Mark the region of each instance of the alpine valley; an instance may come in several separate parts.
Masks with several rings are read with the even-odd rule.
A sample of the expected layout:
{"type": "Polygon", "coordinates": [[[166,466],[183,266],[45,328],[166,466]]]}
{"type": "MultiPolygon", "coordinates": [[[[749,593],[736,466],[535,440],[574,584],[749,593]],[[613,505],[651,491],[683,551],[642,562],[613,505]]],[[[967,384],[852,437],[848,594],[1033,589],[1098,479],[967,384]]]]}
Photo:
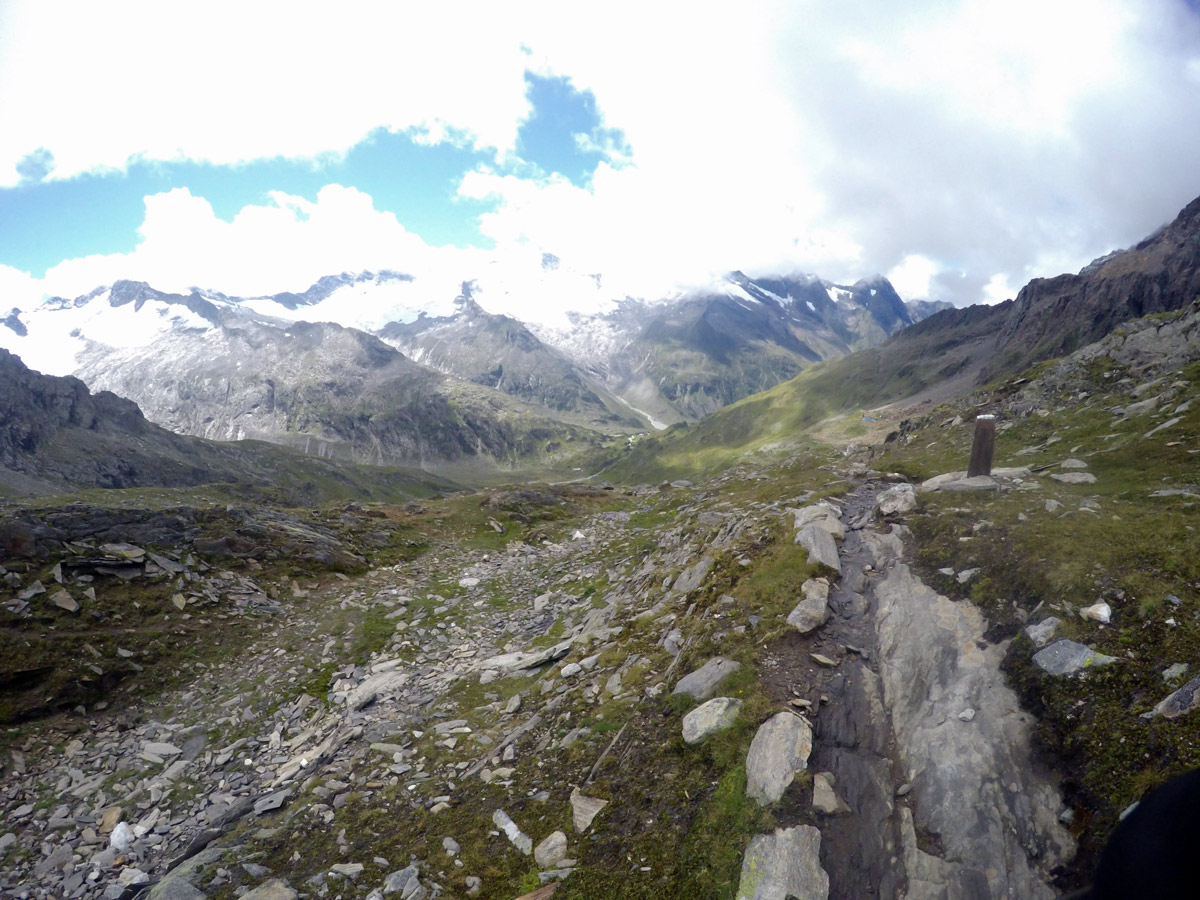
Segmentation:
{"type": "Polygon", "coordinates": [[[325,277],[304,292],[245,299],[199,290],[184,294],[163,293],[144,283],[120,281],[71,300],[55,298],[32,310],[13,309],[0,326],[0,343],[46,374],[74,374],[95,390],[107,390],[135,401],[148,419],[178,433],[220,440],[262,439],[317,455],[368,463],[482,469],[553,465],[586,445],[691,420],[792,377],[814,362],[880,343],[937,305],[903,303],[886,280],[878,277],[845,288],[814,278],[752,280],[736,272],[713,289],[654,302],[623,299],[604,313],[567,313],[565,324],[527,323],[483,309],[468,282],[452,302],[424,296],[415,278],[391,271],[325,277]],[[370,332],[352,327],[365,321],[384,323],[370,332]]]}
{"type": "MultiPolygon", "coordinates": [[[[520,322],[494,288],[468,282],[453,296],[428,297],[417,278],[393,271],[327,276],[303,292],[243,298],[201,290],[172,294],[129,280],[8,314],[1,324],[0,477],[0,896],[86,900],[426,900],[665,900],[669,898],[949,900],[1052,899],[1090,884],[1110,836],[1145,826],[1164,796],[1135,806],[1168,779],[1200,766],[1200,199],[1163,229],[1072,274],[1032,281],[1007,303],[958,309],[904,302],[881,277],[838,286],[814,277],[751,278],[735,271],[715,286],[651,302],[622,297],[520,322]],[[994,460],[987,475],[965,472],[979,415],[994,416],[994,460]]],[[[559,262],[547,256],[541,294],[554,296],[559,262]]]]}

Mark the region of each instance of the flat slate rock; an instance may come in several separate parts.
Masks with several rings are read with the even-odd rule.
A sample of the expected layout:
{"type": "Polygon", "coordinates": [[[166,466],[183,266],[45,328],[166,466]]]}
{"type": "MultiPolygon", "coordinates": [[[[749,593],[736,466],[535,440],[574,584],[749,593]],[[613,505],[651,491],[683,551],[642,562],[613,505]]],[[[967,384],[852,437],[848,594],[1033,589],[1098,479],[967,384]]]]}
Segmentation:
{"type": "Polygon", "coordinates": [[[703,666],[680,679],[673,691],[673,695],[685,694],[697,700],[708,700],[722,681],[740,668],[740,663],[718,656],[707,661],[703,666]]]}
{"type": "Polygon", "coordinates": [[[789,829],[777,829],[772,835],[758,835],[751,839],[744,855],[741,876],[735,900],[829,900],[829,878],[820,864],[820,832],[816,827],[800,825],[789,829]]]}
{"type": "Polygon", "coordinates": [[[1033,662],[1051,675],[1059,675],[1072,674],[1087,668],[1116,662],[1117,658],[1098,653],[1085,645],[1069,640],[1060,640],[1051,644],[1034,654],[1033,662]]]}

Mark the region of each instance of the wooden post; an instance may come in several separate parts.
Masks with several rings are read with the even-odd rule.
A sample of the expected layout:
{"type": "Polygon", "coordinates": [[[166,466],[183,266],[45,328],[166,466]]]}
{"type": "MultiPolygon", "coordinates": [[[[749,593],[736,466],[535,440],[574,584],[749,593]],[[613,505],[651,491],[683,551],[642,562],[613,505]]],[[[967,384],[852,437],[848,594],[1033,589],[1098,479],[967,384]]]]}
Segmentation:
{"type": "Polygon", "coordinates": [[[967,474],[970,477],[991,475],[995,438],[995,415],[980,415],[976,417],[974,437],[967,474]]]}

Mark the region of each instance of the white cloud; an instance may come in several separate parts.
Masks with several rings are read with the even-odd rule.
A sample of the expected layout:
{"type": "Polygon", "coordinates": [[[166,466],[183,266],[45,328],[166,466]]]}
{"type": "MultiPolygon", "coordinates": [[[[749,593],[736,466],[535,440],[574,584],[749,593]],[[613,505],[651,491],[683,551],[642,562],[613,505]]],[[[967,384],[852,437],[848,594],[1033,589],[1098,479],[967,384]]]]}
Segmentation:
{"type": "Polygon", "coordinates": [[[891,270],[887,272],[886,276],[901,296],[908,299],[924,299],[930,296],[934,277],[938,274],[940,268],[936,262],[918,254],[910,254],[891,270]]]}
{"type": "Polygon", "coordinates": [[[519,121],[528,114],[524,80],[525,60],[511,16],[498,4],[400,4],[252,3],[217,0],[196,7],[142,0],[62,5],[32,0],[6,2],[0,27],[0,105],[6,122],[0,133],[0,184],[15,184],[18,161],[42,146],[54,156],[56,178],[104,168],[122,169],[133,156],[153,160],[189,159],[228,164],[278,156],[297,158],[344,152],[377,128],[428,132],[435,141],[452,137],[503,153],[512,150],[519,121]]]}
{"type": "Polygon", "coordinates": [[[146,215],[140,230],[140,241],[132,253],[95,256],[65,261],[50,269],[41,283],[45,293],[73,297],[122,278],[147,281],[159,289],[182,291],[195,286],[246,296],[305,289],[324,274],[393,267],[403,269],[409,262],[428,269],[440,254],[402,226],[392,213],[376,210],[370,197],[355,189],[329,184],[319,191],[315,202],[274,191],[268,204],[246,207],[228,223],[217,217],[208,201],[183,188],[145,197],[146,215]]]}
{"type": "MultiPolygon", "coordinates": [[[[1035,275],[1053,275],[1147,234],[1200,192],[1200,32],[1195,14],[1177,0],[1015,0],[890,4],[867,0],[827,3],[747,2],[740,5],[612,0],[583,20],[578,4],[342,4],[337,6],[212,3],[181,18],[178,5],[155,3],[83,4],[72,8],[69,28],[54,5],[29,0],[6,4],[0,35],[0,184],[13,182],[18,161],[43,146],[54,156],[54,177],[124,164],[132,156],[228,163],[270,156],[308,157],[344,151],[375,128],[416,129],[424,141],[450,140],[496,149],[498,170],[469,173],[460,187],[464,196],[497,201],[480,226],[503,253],[524,261],[552,251],[577,272],[603,272],[612,292],[656,293],[733,268],[759,273],[806,270],[840,281],[877,272],[897,273],[936,299],[988,300],[1035,275]],[[587,190],[555,177],[534,180],[502,172],[527,109],[523,71],[570,76],[577,88],[592,91],[605,126],[623,131],[632,156],[599,167],[587,190]]],[[[55,267],[58,278],[136,263],[137,270],[217,286],[206,274],[272,292],[304,282],[318,263],[339,271],[359,259],[437,256],[362,196],[335,191],[316,203],[317,222],[301,222],[302,201],[283,198],[243,211],[234,227],[216,220],[198,197],[167,195],[151,202],[141,244],[129,260],[91,259],[55,267]],[[196,261],[194,243],[215,248],[212,261],[196,261]],[[338,229],[362,228],[355,241],[338,229]]],[[[469,270],[484,256],[452,255],[469,270]]]]}

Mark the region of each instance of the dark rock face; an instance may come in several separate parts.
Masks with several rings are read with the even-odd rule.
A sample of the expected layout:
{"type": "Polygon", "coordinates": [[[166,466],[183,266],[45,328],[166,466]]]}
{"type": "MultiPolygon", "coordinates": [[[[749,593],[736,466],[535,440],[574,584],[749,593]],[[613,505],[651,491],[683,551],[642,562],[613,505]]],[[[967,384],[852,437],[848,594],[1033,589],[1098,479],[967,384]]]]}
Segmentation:
{"type": "Polygon", "coordinates": [[[93,395],[81,381],[72,377],[51,377],[32,371],[9,352],[0,350],[0,467],[46,482],[107,487],[124,487],[148,484],[187,485],[213,479],[215,473],[197,460],[185,442],[147,422],[134,403],[104,391],[93,395]]]}
{"type": "Polygon", "coordinates": [[[996,347],[997,359],[985,368],[984,379],[993,373],[1016,371],[1038,361],[1063,356],[1108,334],[1120,323],[1147,315],[1180,309],[1200,299],[1200,197],[1189,204],[1169,226],[1130,249],[1111,254],[1084,268],[1079,274],[1033,280],[1020,291],[1000,331],[996,347]]]}

